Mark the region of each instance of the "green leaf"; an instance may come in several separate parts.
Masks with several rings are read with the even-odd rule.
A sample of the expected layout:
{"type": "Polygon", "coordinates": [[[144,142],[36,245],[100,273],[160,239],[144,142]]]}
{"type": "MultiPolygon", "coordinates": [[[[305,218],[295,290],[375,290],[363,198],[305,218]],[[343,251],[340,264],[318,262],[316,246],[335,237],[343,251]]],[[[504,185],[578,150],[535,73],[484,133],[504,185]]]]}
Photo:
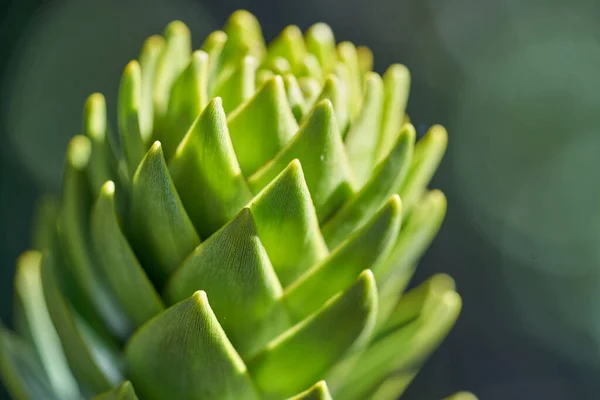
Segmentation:
{"type": "Polygon", "coordinates": [[[308,108],[312,108],[315,103],[317,98],[321,91],[321,83],[315,78],[311,76],[303,76],[298,79],[299,85],[303,94],[305,99],[305,103],[307,104],[308,108]]]}
{"type": "Polygon", "coordinates": [[[34,349],[21,339],[6,329],[4,326],[0,325],[0,372],[2,377],[2,381],[12,398],[16,400],[29,400],[33,399],[56,400],[62,400],[63,398],[54,393],[50,383],[35,353],[34,349]]]}
{"type": "Polygon", "coordinates": [[[86,319],[92,323],[97,330],[106,331],[105,325],[113,333],[120,337],[126,336],[130,328],[120,309],[110,294],[106,289],[103,282],[98,275],[93,259],[89,234],[89,215],[92,201],[85,172],[89,161],[91,150],[91,141],[84,136],[76,136],[70,141],[67,153],[67,160],[63,180],[62,206],[58,218],[58,235],[61,248],[64,252],[68,273],[73,277],[73,281],[78,287],[77,291],[85,296],[85,301],[89,306],[85,308],[83,303],[78,308],[86,319]]]}
{"type": "Polygon", "coordinates": [[[291,138],[298,128],[297,124],[287,100],[283,79],[279,76],[275,77],[262,86],[254,96],[230,114],[227,121],[234,150],[244,176],[249,176],[261,167],[275,155],[291,138]]]}
{"type": "Polygon", "coordinates": [[[301,65],[306,53],[306,48],[301,30],[296,25],[289,25],[269,44],[267,51],[267,58],[281,57],[287,60],[292,68],[293,71],[297,71],[301,65]]]}
{"type": "Polygon", "coordinates": [[[361,107],[362,99],[362,79],[360,72],[356,47],[350,42],[346,41],[338,44],[336,49],[339,60],[348,67],[349,77],[348,84],[350,100],[350,113],[352,121],[355,118],[361,107]]]}
{"type": "Polygon", "coordinates": [[[217,80],[221,65],[222,59],[222,52],[226,42],[227,42],[227,35],[224,31],[217,30],[208,35],[202,45],[201,50],[207,53],[209,61],[208,90],[209,98],[214,98],[214,86],[217,80]]]}
{"type": "Polygon", "coordinates": [[[400,226],[401,212],[401,203],[398,196],[394,195],[370,221],[361,229],[351,236],[319,264],[313,267],[286,289],[282,302],[297,321],[304,318],[322,306],[330,297],[352,285],[359,273],[366,268],[376,269],[380,263],[386,259],[397,237],[400,226]]]}
{"type": "Polygon", "coordinates": [[[371,177],[376,164],[377,148],[379,141],[379,137],[383,100],[383,86],[382,81],[378,74],[371,72],[367,74],[363,105],[355,120],[353,121],[345,138],[345,146],[353,173],[358,187],[362,187],[371,177]]]}
{"type": "Polygon", "coordinates": [[[398,399],[398,395],[404,390],[411,381],[413,377],[412,376],[398,375],[399,376],[392,375],[384,380],[370,397],[370,400],[394,400],[398,399]]]}
{"type": "Polygon", "coordinates": [[[207,84],[208,78],[208,55],[204,52],[199,50],[194,52],[191,57],[190,62],[180,75],[174,81],[169,100],[169,104],[164,123],[164,129],[158,132],[157,139],[160,140],[163,146],[165,157],[169,160],[196,119],[200,114],[208,102],[207,84]]]}
{"type": "Polygon", "coordinates": [[[332,400],[331,394],[330,394],[325,381],[319,381],[314,385],[310,388],[305,391],[288,399],[289,400],[332,400]]]}
{"type": "Polygon", "coordinates": [[[132,385],[130,381],[124,381],[117,387],[109,391],[94,397],[92,400],[139,400],[132,385]]]}
{"type": "Polygon", "coordinates": [[[323,72],[319,63],[315,55],[307,53],[302,60],[301,64],[298,66],[297,71],[298,76],[309,76],[315,78],[320,81],[324,80],[323,79],[323,72]]]}
{"type": "Polygon", "coordinates": [[[447,202],[443,193],[438,190],[434,190],[427,193],[417,205],[404,225],[399,235],[398,240],[387,260],[376,273],[378,280],[393,272],[398,273],[402,273],[406,271],[417,262],[432,242],[440,228],[445,216],[447,202]]]}
{"type": "Polygon", "coordinates": [[[160,132],[164,127],[163,124],[170,98],[172,86],[177,78],[189,63],[191,51],[191,35],[188,27],[182,21],[173,21],[166,26],[164,34],[166,41],[164,48],[158,59],[154,76],[155,77],[153,95],[155,130],[160,132]]]}
{"type": "Polygon", "coordinates": [[[289,144],[281,151],[267,164],[247,180],[253,192],[258,192],[277,176],[292,160],[298,159],[302,165],[307,185],[320,222],[324,221],[352,197],[354,192],[349,164],[337,125],[333,106],[329,100],[322,100],[312,111],[310,115],[289,144]]]}
{"type": "Polygon", "coordinates": [[[434,125],[428,131],[415,145],[414,154],[411,165],[405,180],[398,192],[406,205],[405,212],[409,212],[422,196],[433,175],[437,169],[446,150],[448,141],[448,135],[446,131],[442,126],[434,125]]]}
{"type": "Polygon", "coordinates": [[[305,35],[305,40],[307,51],[314,55],[317,59],[322,67],[323,71],[327,71],[332,68],[336,58],[335,45],[335,40],[334,35],[331,29],[327,24],[321,23],[316,23],[308,29],[305,35]]]}
{"type": "Polygon", "coordinates": [[[360,228],[369,217],[375,213],[392,194],[396,192],[406,173],[410,164],[415,134],[414,129],[411,125],[406,125],[398,139],[394,148],[387,158],[377,165],[371,178],[355,196],[351,199],[329,220],[322,226],[322,232],[329,248],[334,248],[353,232],[360,228]]]}
{"type": "Polygon", "coordinates": [[[103,186],[93,208],[91,218],[91,231],[92,241],[94,245],[96,258],[103,274],[129,320],[135,329],[155,315],[161,312],[164,308],[162,301],[138,261],[120,227],[115,207],[115,187],[113,181],[107,181],[103,186]]]}
{"type": "Polygon", "coordinates": [[[248,368],[257,386],[265,398],[282,398],[293,395],[307,387],[317,380],[329,369],[350,349],[355,346],[361,346],[369,337],[374,324],[377,311],[377,292],[373,274],[366,269],[359,277],[355,284],[345,292],[331,299],[317,312],[293,327],[269,343],[265,350],[248,362],[248,368]]]}
{"type": "Polygon", "coordinates": [[[469,392],[458,392],[444,399],[445,400],[477,400],[477,397],[473,394],[469,392]]]}
{"type": "Polygon", "coordinates": [[[283,76],[288,101],[289,103],[296,121],[300,121],[304,115],[306,110],[306,106],[302,92],[298,82],[296,78],[293,74],[289,73],[283,76]]]}
{"type": "Polygon", "coordinates": [[[77,317],[61,293],[58,282],[52,253],[46,252],[43,257],[42,268],[42,284],[46,303],[54,326],[61,341],[64,352],[72,372],[78,381],[93,392],[103,392],[121,380],[120,372],[115,369],[118,365],[110,363],[103,363],[95,352],[86,335],[82,330],[82,323],[77,321],[77,317]]]}
{"type": "Polygon", "coordinates": [[[49,383],[57,397],[65,400],[78,398],[79,392],[76,381],[70,371],[62,349],[60,340],[52,323],[44,297],[41,278],[41,254],[36,251],[29,251],[21,255],[18,260],[15,281],[15,287],[16,295],[23,308],[25,320],[28,326],[28,331],[31,335],[32,342],[39,356],[41,364],[47,375],[49,383]]]}
{"type": "Polygon", "coordinates": [[[328,254],[328,249],[320,233],[317,217],[304,177],[300,162],[296,158],[278,176],[251,201],[249,205],[255,220],[261,240],[284,288],[305,271],[328,254]]]}
{"type": "Polygon", "coordinates": [[[141,262],[150,278],[160,290],[171,274],[200,242],[199,238],[176,190],[166,165],[160,142],[155,142],[142,161],[134,175],[129,212],[130,229],[132,234],[132,243],[141,262]]]}
{"type": "Polygon", "coordinates": [[[336,113],[336,119],[341,133],[347,132],[349,118],[348,111],[348,98],[345,87],[341,80],[335,74],[330,74],[325,81],[321,92],[317,100],[318,103],[325,99],[329,99],[331,102],[336,113]]]}
{"type": "Polygon", "coordinates": [[[218,231],[194,251],[174,274],[166,288],[165,297],[170,304],[183,300],[198,290],[205,290],[210,297],[212,306],[223,329],[242,358],[246,359],[262,348],[270,340],[290,326],[289,319],[278,301],[282,293],[282,289],[265,250],[258,237],[256,227],[249,209],[245,207],[233,220],[218,231]]]}
{"type": "Polygon", "coordinates": [[[411,323],[402,326],[397,330],[370,344],[363,354],[357,366],[347,378],[344,385],[334,394],[339,398],[357,400],[369,397],[387,377],[391,375],[404,377],[404,386],[398,388],[399,396],[417,372],[422,363],[444,338],[454,324],[460,312],[461,306],[460,296],[455,291],[446,291],[438,298],[429,313],[425,313],[411,323]]]}
{"type": "Polygon", "coordinates": [[[259,400],[245,365],[230,342],[209,305],[205,292],[199,290],[189,298],[173,306],[141,327],[128,342],[125,352],[130,378],[141,398],[149,400],[176,399],[184,400],[189,399],[259,400]]]}
{"type": "Polygon", "coordinates": [[[130,176],[132,176],[139,163],[143,157],[146,150],[146,147],[141,136],[140,125],[139,111],[142,93],[142,81],[140,65],[137,61],[131,61],[126,67],[124,71],[119,90],[118,113],[118,120],[119,132],[130,176]]]}
{"type": "Polygon", "coordinates": [[[32,247],[36,250],[42,251],[51,247],[56,228],[56,223],[60,205],[58,199],[49,195],[44,195],[36,202],[33,220],[32,237],[32,247]]]}
{"type": "Polygon", "coordinates": [[[153,35],[146,39],[144,43],[139,57],[139,61],[141,69],[141,100],[139,110],[139,118],[140,132],[143,142],[147,143],[151,140],[154,124],[154,113],[153,94],[155,89],[154,85],[157,80],[156,72],[159,64],[159,60],[163,52],[166,45],[165,39],[159,35],[153,35]]]}
{"type": "Polygon", "coordinates": [[[376,329],[378,337],[382,337],[413,321],[422,315],[430,312],[435,303],[444,293],[455,290],[455,284],[453,279],[449,276],[445,274],[436,274],[401,296],[390,313],[386,316],[384,320],[378,322],[381,326],[376,329]]]}
{"type": "Polygon", "coordinates": [[[368,72],[372,71],[373,67],[373,54],[369,47],[363,46],[358,46],[357,49],[357,53],[359,68],[361,75],[365,75],[368,72]]]}
{"type": "Polygon", "coordinates": [[[102,185],[106,180],[115,179],[115,172],[117,169],[117,160],[115,155],[112,151],[106,138],[107,130],[106,104],[104,96],[99,93],[94,93],[87,98],[84,108],[84,133],[90,140],[92,144],[91,154],[87,171],[92,193],[97,193],[102,185]]]}
{"type": "MultiPolygon", "coordinates": [[[[383,76],[384,94],[385,92],[383,107],[380,140],[378,147],[377,162],[385,158],[390,151],[396,141],[405,117],[405,112],[409,94],[410,86],[410,72],[404,65],[398,64],[394,64],[389,67],[383,76]]],[[[406,205],[406,199],[401,196],[406,205]]]]}
{"type": "Polygon", "coordinates": [[[225,113],[220,98],[214,98],[195,122],[177,150],[169,166],[172,177],[184,205],[194,225],[202,237],[208,237],[231,219],[252,197],[235,157],[234,151],[229,136],[225,113]]]}
{"type": "Polygon", "coordinates": [[[222,54],[223,64],[237,64],[245,55],[251,55],[260,60],[266,52],[266,47],[261,28],[257,19],[250,12],[243,10],[238,10],[232,14],[225,25],[224,31],[227,35],[228,39],[224,46],[222,54]]]}
{"type": "Polygon", "coordinates": [[[256,90],[255,83],[255,77],[258,66],[258,61],[252,56],[245,56],[236,68],[232,69],[232,73],[220,82],[216,84],[214,95],[222,98],[224,111],[228,114],[248,99],[252,97],[256,90]]]}

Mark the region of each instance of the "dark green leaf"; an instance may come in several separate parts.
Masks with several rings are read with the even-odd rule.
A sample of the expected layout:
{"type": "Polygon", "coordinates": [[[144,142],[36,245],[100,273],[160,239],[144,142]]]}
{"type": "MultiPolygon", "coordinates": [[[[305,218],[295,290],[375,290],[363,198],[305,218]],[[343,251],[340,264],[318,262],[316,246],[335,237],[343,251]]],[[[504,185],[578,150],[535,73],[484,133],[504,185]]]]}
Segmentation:
{"type": "Polygon", "coordinates": [[[138,261],[120,227],[115,207],[115,187],[113,181],[108,181],[103,186],[93,209],[91,217],[91,234],[99,267],[129,320],[135,329],[155,315],[161,312],[164,308],[162,301],[138,261]]]}
{"type": "Polygon", "coordinates": [[[144,143],[148,143],[151,139],[154,126],[154,106],[153,101],[154,97],[155,83],[157,80],[156,73],[161,55],[166,45],[165,39],[159,35],[154,35],[146,39],[139,56],[139,61],[141,69],[141,100],[139,108],[139,117],[140,133],[144,143]]]}
{"type": "Polygon", "coordinates": [[[131,61],[124,70],[119,90],[118,121],[119,132],[129,173],[131,177],[143,157],[146,150],[146,147],[141,136],[139,112],[142,93],[142,79],[140,66],[137,61],[131,61]]]}
{"type": "Polygon", "coordinates": [[[135,249],[151,280],[160,288],[166,281],[171,274],[200,242],[197,234],[176,190],[166,165],[160,142],[155,142],[142,161],[133,179],[129,220],[135,249]]]}

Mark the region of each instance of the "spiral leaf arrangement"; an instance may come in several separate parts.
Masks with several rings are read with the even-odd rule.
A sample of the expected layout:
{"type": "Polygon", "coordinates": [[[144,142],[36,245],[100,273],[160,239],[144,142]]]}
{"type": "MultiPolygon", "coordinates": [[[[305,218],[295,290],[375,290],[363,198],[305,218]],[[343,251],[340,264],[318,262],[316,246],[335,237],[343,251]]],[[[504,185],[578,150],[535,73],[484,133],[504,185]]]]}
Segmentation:
{"type": "MultiPolygon", "coordinates": [[[[205,400],[306,399],[394,399],[405,389],[425,359],[449,331],[460,312],[461,300],[450,277],[438,274],[402,296],[418,260],[441,226],[447,205],[443,193],[425,189],[447,146],[445,129],[435,125],[415,144],[415,130],[405,115],[410,77],[404,65],[392,65],[382,77],[372,71],[372,54],[367,48],[336,42],[329,27],[319,22],[304,33],[290,25],[267,46],[255,17],[242,10],[231,15],[223,30],[211,33],[199,49],[193,52],[188,28],[178,20],[168,25],[163,35],[147,38],[138,60],[129,62],[123,73],[118,102],[118,143],[108,127],[104,97],[98,93],[90,95],[84,107],[83,134],[73,138],[68,147],[60,200],[45,199],[39,209],[32,249],[19,258],[16,279],[15,333],[1,328],[3,381],[16,399],[201,399],[205,400]]],[[[461,392],[452,398],[473,398],[461,392]]]]}

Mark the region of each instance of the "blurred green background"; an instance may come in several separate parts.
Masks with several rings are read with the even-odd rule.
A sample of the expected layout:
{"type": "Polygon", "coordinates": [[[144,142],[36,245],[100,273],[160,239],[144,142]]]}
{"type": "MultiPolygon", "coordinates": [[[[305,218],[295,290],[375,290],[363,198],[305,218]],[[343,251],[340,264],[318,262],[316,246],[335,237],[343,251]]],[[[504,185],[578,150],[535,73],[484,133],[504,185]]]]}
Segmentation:
{"type": "Polygon", "coordinates": [[[482,399],[600,399],[600,272],[600,11],[598,0],[561,1],[421,0],[305,0],[298,2],[231,0],[216,2],[193,0],[64,0],[58,1],[24,0],[5,3],[0,10],[0,230],[0,317],[10,326],[14,262],[19,253],[27,248],[33,203],[41,192],[57,191],[67,138],[79,132],[83,99],[92,92],[102,91],[114,113],[119,76],[126,62],[135,57],[144,38],[160,31],[172,19],[181,19],[191,27],[196,46],[207,33],[221,26],[231,11],[244,7],[257,15],[269,40],[290,23],[304,28],[319,20],[329,23],[340,40],[348,40],[373,48],[376,71],[383,72],[388,64],[401,61],[411,69],[413,81],[408,111],[421,134],[433,122],[447,126],[450,137],[449,150],[432,185],[442,189],[448,197],[449,213],[441,232],[419,268],[415,283],[437,271],[454,275],[465,304],[463,313],[450,337],[431,359],[407,393],[407,399],[435,399],[460,388],[474,391],[482,399]]]}

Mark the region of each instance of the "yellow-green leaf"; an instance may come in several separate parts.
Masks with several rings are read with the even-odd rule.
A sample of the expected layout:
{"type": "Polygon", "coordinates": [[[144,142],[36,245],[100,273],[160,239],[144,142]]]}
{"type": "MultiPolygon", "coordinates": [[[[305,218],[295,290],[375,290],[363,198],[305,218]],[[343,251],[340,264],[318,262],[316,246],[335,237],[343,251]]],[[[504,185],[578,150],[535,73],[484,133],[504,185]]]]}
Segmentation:
{"type": "Polygon", "coordinates": [[[349,164],[335,118],[335,113],[330,100],[323,100],[312,111],[290,143],[267,164],[248,179],[249,184],[254,193],[262,189],[271,181],[294,159],[298,159],[302,165],[307,185],[320,222],[325,220],[354,194],[349,164]]]}
{"type": "Polygon", "coordinates": [[[332,400],[331,394],[329,392],[327,385],[325,381],[320,381],[305,391],[294,396],[287,400],[332,400]]]}
{"type": "Polygon", "coordinates": [[[109,391],[94,397],[92,400],[139,400],[132,385],[130,381],[124,381],[117,387],[109,391]]]}
{"type": "Polygon", "coordinates": [[[397,237],[400,226],[401,212],[401,204],[398,196],[394,195],[370,221],[361,229],[351,236],[328,256],[325,260],[308,271],[290,286],[286,290],[282,301],[297,322],[317,310],[331,297],[337,293],[345,290],[352,285],[359,273],[366,268],[376,269],[382,261],[386,259],[397,237]]]}
{"type": "Polygon", "coordinates": [[[243,58],[240,64],[233,69],[230,75],[225,78],[215,86],[214,96],[221,97],[225,114],[229,113],[251,97],[255,92],[255,77],[258,66],[258,62],[254,57],[249,55],[243,58]]]}
{"type": "Polygon", "coordinates": [[[261,167],[275,155],[291,138],[298,128],[286,96],[285,87],[281,76],[275,76],[261,87],[253,97],[241,105],[228,116],[227,122],[234,150],[244,176],[249,176],[261,167]]]}
{"type": "Polygon", "coordinates": [[[282,289],[265,250],[258,237],[256,228],[250,209],[244,208],[235,218],[198,247],[185,261],[170,280],[165,292],[165,297],[171,304],[183,300],[198,290],[206,291],[216,315],[227,336],[243,359],[252,355],[274,337],[285,330],[290,324],[287,315],[278,302],[282,289]]]}
{"type": "Polygon", "coordinates": [[[317,215],[308,190],[300,162],[296,158],[278,176],[251,201],[249,206],[255,219],[260,238],[283,286],[287,286],[311,266],[325,257],[328,253],[327,247],[320,233],[317,215]]]}
{"type": "Polygon", "coordinates": [[[141,91],[142,95],[140,104],[139,113],[140,134],[144,143],[148,143],[151,139],[154,126],[154,106],[153,101],[154,85],[157,80],[156,73],[158,66],[158,62],[164,50],[166,43],[165,39],[161,36],[157,35],[153,35],[146,39],[139,56],[139,61],[141,69],[142,81],[142,86],[141,91]]]}
{"type": "Polygon", "coordinates": [[[307,387],[317,380],[341,358],[347,351],[355,346],[361,346],[369,337],[374,324],[377,311],[377,292],[373,274],[366,269],[359,277],[355,284],[345,292],[331,299],[317,312],[299,323],[269,343],[265,350],[248,362],[248,367],[257,387],[266,398],[284,398],[295,394],[307,387]]]}
{"type": "Polygon", "coordinates": [[[225,115],[220,98],[214,98],[195,122],[177,150],[169,165],[170,171],[174,182],[192,222],[201,236],[205,238],[209,236],[230,220],[252,197],[244,179],[235,155],[231,141],[225,115]]]}

